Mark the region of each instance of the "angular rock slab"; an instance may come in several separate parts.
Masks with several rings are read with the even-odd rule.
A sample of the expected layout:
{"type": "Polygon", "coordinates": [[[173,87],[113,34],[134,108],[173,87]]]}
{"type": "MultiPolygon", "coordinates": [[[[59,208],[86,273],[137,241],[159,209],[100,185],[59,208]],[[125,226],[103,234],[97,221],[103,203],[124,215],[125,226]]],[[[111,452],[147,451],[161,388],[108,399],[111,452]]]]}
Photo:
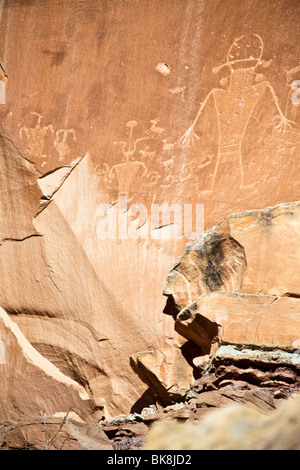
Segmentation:
{"type": "Polygon", "coordinates": [[[206,333],[206,340],[210,337],[212,342],[219,341],[230,343],[272,347],[293,348],[293,344],[300,338],[300,298],[280,297],[268,295],[239,294],[220,292],[201,295],[198,300],[192,304],[192,307],[183,310],[178,315],[176,321],[176,329],[188,339],[191,339],[201,346],[203,342],[203,325],[206,324],[210,327],[206,333]],[[221,331],[218,327],[222,327],[222,334],[220,338],[217,333],[221,331]],[[202,332],[197,336],[198,329],[202,332]],[[211,335],[211,330],[216,333],[211,335]]]}
{"type": "Polygon", "coordinates": [[[80,419],[75,413],[71,413],[71,418],[68,413],[63,416],[54,415],[52,416],[32,416],[26,417],[16,422],[7,422],[0,426],[0,447],[6,450],[114,450],[109,440],[103,430],[93,425],[80,421],[80,419]]]}
{"type": "Polygon", "coordinates": [[[140,352],[131,356],[131,365],[144,382],[146,382],[158,398],[165,404],[173,403],[174,401],[184,397],[193,382],[193,369],[186,360],[179,348],[165,348],[160,350],[140,352]]]}
{"type": "Polygon", "coordinates": [[[56,412],[68,412],[71,408],[83,419],[95,423],[103,414],[103,410],[97,408],[94,402],[90,399],[85,389],[75,381],[65,375],[54,365],[40,354],[27,340],[19,328],[2,308],[0,308],[0,373],[1,377],[0,386],[0,421],[13,420],[19,420],[25,416],[46,414],[50,415],[56,412]]]}
{"type": "Polygon", "coordinates": [[[215,343],[221,342],[223,328],[216,321],[212,321],[199,313],[199,307],[197,302],[193,302],[190,306],[182,310],[178,315],[175,322],[175,330],[185,338],[194,342],[200,347],[203,355],[209,354],[211,350],[211,346],[215,343]]]}
{"type": "Polygon", "coordinates": [[[179,312],[203,294],[216,291],[271,295],[299,295],[300,223],[300,202],[291,202],[274,207],[235,214],[227,217],[216,226],[200,235],[186,247],[184,254],[177,260],[169,274],[164,294],[172,297],[179,312]]]}

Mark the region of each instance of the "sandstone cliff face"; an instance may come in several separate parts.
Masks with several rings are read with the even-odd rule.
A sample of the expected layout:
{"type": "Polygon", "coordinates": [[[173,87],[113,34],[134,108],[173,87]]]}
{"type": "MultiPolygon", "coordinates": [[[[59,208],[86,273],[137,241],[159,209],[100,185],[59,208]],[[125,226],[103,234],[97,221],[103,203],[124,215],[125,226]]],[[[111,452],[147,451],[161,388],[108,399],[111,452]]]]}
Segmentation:
{"type": "MultiPolygon", "coordinates": [[[[293,364],[298,358],[297,353],[300,342],[300,312],[299,285],[297,278],[299,259],[299,202],[280,205],[262,210],[234,214],[226,218],[216,226],[200,235],[188,245],[183,255],[176,261],[167,278],[167,283],[164,293],[168,298],[166,311],[174,320],[174,328],[186,341],[180,349],[190,352],[184,357],[194,377],[204,379],[211,370],[222,380],[238,380],[244,377],[253,376],[250,382],[260,385],[264,380],[264,372],[255,373],[255,351],[274,350],[290,351],[293,355],[286,361],[292,367],[291,374],[298,374],[298,369],[293,370],[293,364]],[[235,361],[230,357],[224,362],[225,370],[216,372],[207,363],[214,362],[218,356],[221,346],[230,344],[242,348],[252,350],[246,359],[241,374],[237,371],[235,361]],[[285,240],[289,235],[289,249],[287,254],[285,240]],[[268,252],[269,247],[272,251],[272,255],[268,252]]],[[[162,383],[173,377],[173,388],[177,380],[172,375],[172,369],[177,367],[177,363],[174,359],[170,371],[156,370],[156,376],[162,383]]],[[[144,379],[155,391],[155,380],[144,372],[144,379]]],[[[272,379],[267,379],[265,387],[276,387],[276,372],[272,379]]],[[[144,365],[136,363],[142,375],[144,365]]],[[[279,379],[278,386],[280,381],[285,389],[285,380],[279,379]]],[[[192,389],[195,383],[190,378],[190,385],[192,389]]],[[[165,403],[165,397],[160,392],[161,399],[165,403]]],[[[285,360],[279,367],[285,368],[285,360]]],[[[214,388],[219,383],[216,377],[214,388]]],[[[155,373],[153,365],[151,373],[155,373]]]]}
{"type": "MultiPolygon", "coordinates": [[[[140,218],[141,231],[135,232],[139,239],[99,240],[97,229],[101,220],[98,204],[116,204],[122,194],[127,196],[128,208],[138,203],[146,207],[149,225],[153,222],[151,204],[176,203],[184,210],[183,204],[204,204],[204,228],[209,229],[229,214],[299,200],[299,120],[297,104],[292,101],[292,84],[299,76],[297,58],[299,54],[298,27],[299,5],[281,0],[275,6],[248,0],[242,4],[232,0],[223,5],[216,0],[203,2],[174,0],[159,2],[127,3],[121,6],[111,2],[81,2],[54,0],[23,2],[16,0],[4,0],[1,5],[0,38],[0,59],[6,75],[6,100],[0,110],[1,123],[17,146],[42,174],[73,164],[89,152],[89,196],[83,183],[78,184],[78,175],[83,178],[85,159],[69,176],[64,187],[56,195],[56,202],[100,279],[132,317],[150,319],[159,342],[181,343],[168,320],[163,314],[165,278],[175,260],[184,250],[186,239],[143,239],[144,221],[140,218]],[[293,120],[292,128],[285,119],[293,120]]],[[[237,270],[234,282],[239,283],[240,274],[237,270]]]]}
{"type": "Polygon", "coordinates": [[[89,216],[88,210],[93,200],[93,177],[89,173],[89,159],[88,155],[71,167],[62,182],[59,174],[55,185],[53,175],[42,178],[39,173],[32,170],[2,129],[2,178],[15,184],[16,188],[8,188],[3,199],[2,218],[1,274],[3,278],[0,303],[33,346],[70,378],[77,380],[101,409],[105,408],[105,414],[128,411],[145,389],[144,385],[133,372],[129,363],[129,357],[137,350],[150,347],[157,342],[157,346],[162,346],[164,342],[160,331],[154,331],[147,336],[143,319],[131,316],[126,305],[122,305],[97,274],[101,272],[100,256],[91,262],[89,258],[88,241],[93,230],[93,218],[89,216]],[[124,335],[137,338],[128,342],[123,340],[124,335]],[[71,205],[77,200],[75,211],[71,205]],[[46,189],[44,198],[41,188],[46,189]],[[47,184],[50,176],[52,183],[47,184]],[[49,200],[49,193],[54,196],[49,200]]]}
{"type": "MultiPolygon", "coordinates": [[[[10,318],[5,311],[1,308],[1,368],[2,372],[1,381],[1,416],[12,420],[29,415],[34,415],[43,412],[48,416],[58,411],[63,411],[71,408],[77,411],[87,421],[93,420],[93,414],[97,413],[97,409],[82,386],[64,374],[48,360],[40,354],[36,350],[28,341],[17,326],[10,318]]],[[[101,409],[97,416],[101,418],[101,409]]]]}
{"type": "MultiPolygon", "coordinates": [[[[183,415],[203,411],[204,396],[190,403],[188,394],[216,391],[214,403],[225,403],[238,386],[237,400],[247,401],[243,393],[263,383],[270,394],[258,400],[269,403],[273,383],[277,391],[298,391],[298,365],[293,362],[300,340],[299,301],[300,127],[297,81],[300,77],[298,20],[300,11],[299,3],[280,0],[275,4],[254,1],[178,0],[131,2],[56,0],[0,1],[0,199],[1,353],[3,373],[0,423],[10,419],[22,424],[27,415],[46,413],[50,426],[60,424],[51,414],[73,409],[80,418],[90,423],[155,406],[159,417],[162,409],[184,401],[183,415]],[[222,356],[222,347],[228,345],[254,352],[242,364],[234,355],[222,356]],[[255,357],[266,351],[279,351],[279,357],[264,375],[264,361],[255,357]],[[15,397],[14,381],[20,381],[24,395],[15,397]],[[222,381],[230,380],[228,396],[224,397],[222,381]]],[[[108,445],[104,437],[86,428],[86,448],[108,445]]],[[[64,424],[65,436],[81,435],[79,427],[69,421],[64,424]]],[[[138,442],[145,429],[141,426],[125,431],[138,442]]],[[[17,423],[10,430],[23,442],[17,423]]],[[[125,430],[105,430],[112,435],[125,430]]]]}

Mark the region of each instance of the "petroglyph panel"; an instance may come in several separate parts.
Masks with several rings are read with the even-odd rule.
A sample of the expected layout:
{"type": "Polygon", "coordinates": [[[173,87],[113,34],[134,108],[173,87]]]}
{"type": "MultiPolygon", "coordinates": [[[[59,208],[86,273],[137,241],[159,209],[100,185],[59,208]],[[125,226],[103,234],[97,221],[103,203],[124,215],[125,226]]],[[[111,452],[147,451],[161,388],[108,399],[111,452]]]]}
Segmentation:
{"type": "Polygon", "coordinates": [[[37,123],[32,127],[22,126],[19,132],[19,136],[21,140],[26,142],[27,146],[25,152],[28,157],[34,161],[38,162],[39,159],[42,159],[41,167],[44,167],[48,162],[48,160],[55,157],[55,152],[59,153],[58,162],[67,161],[70,155],[72,146],[76,141],[76,133],[74,129],[59,129],[55,131],[53,124],[41,125],[44,119],[42,115],[36,112],[31,112],[32,115],[37,117],[37,123]],[[50,152],[46,154],[46,148],[50,152]]]}
{"type": "MultiPolygon", "coordinates": [[[[299,2],[261,2],[230,0],[159,0],[132,2],[33,0],[26,2],[13,0],[3,3],[0,21],[0,61],[5,72],[0,78],[0,123],[23,155],[34,163],[48,189],[58,186],[52,194],[63,218],[93,269],[93,274],[104,284],[114,305],[121,306],[116,321],[123,325],[128,316],[135,325],[134,338],[154,348],[158,344],[178,344],[173,327],[164,314],[165,300],[162,295],[166,277],[174,261],[185,249],[185,240],[177,231],[172,239],[143,238],[143,233],[165,234],[176,225],[175,218],[187,207],[204,207],[204,229],[210,229],[231,213],[267,207],[300,199],[300,119],[297,83],[300,79],[299,2]],[[98,208],[107,204],[108,214],[117,213],[117,222],[140,237],[102,239],[100,231],[103,216],[98,208]],[[159,219],[153,228],[148,217],[154,204],[177,208],[169,222],[159,219]],[[127,206],[119,213],[121,198],[126,198],[127,206]]],[[[127,383],[129,392],[116,380],[116,387],[134,403],[137,384],[127,383]]],[[[102,349],[122,343],[123,334],[116,329],[115,344],[101,340],[102,349]]],[[[37,299],[37,312],[45,312],[42,297],[37,299]]],[[[45,208],[54,209],[47,191],[45,208]]],[[[103,312],[99,312],[99,323],[108,324],[103,312]]],[[[23,190],[15,199],[24,201],[23,190]]],[[[132,377],[126,369],[123,377],[132,377]]]]}
{"type": "Polygon", "coordinates": [[[252,117],[258,103],[266,92],[269,92],[269,99],[276,105],[278,124],[273,127],[285,133],[288,129],[292,129],[292,122],[285,117],[278,103],[278,99],[272,86],[261,74],[257,74],[256,69],[260,66],[265,67],[270,65],[262,59],[263,53],[263,42],[260,36],[256,34],[242,36],[235,40],[229,49],[225,63],[218,67],[213,68],[213,73],[217,73],[225,67],[229,69],[229,75],[220,80],[220,84],[226,88],[220,88],[212,89],[204,99],[192,124],[179,141],[180,145],[188,147],[195,145],[195,141],[200,139],[197,129],[201,115],[209,100],[213,101],[215,115],[218,125],[218,153],[212,180],[211,189],[215,191],[217,183],[222,185],[222,175],[229,170],[232,180],[239,181],[239,189],[245,189],[245,173],[242,152],[243,139],[248,127],[249,121],[252,117]]]}
{"type": "MultiPolygon", "coordinates": [[[[216,9],[216,2],[181,2],[168,0],[154,12],[147,7],[126,5],[122,11],[94,1],[73,11],[70,2],[66,1],[59,21],[49,0],[45,0],[43,13],[48,19],[39,23],[40,52],[34,51],[32,39],[29,35],[41,10],[37,1],[14,11],[24,34],[20,43],[18,29],[10,26],[10,43],[20,44],[21,61],[16,59],[16,51],[9,49],[4,36],[0,45],[6,53],[3,65],[12,80],[6,92],[7,105],[1,105],[3,125],[8,127],[23,152],[44,172],[69,163],[89,152],[94,163],[95,172],[104,183],[103,195],[113,202],[120,192],[139,199],[177,201],[181,198],[192,202],[195,197],[209,205],[207,227],[238,207],[242,210],[252,206],[254,192],[255,206],[296,198],[299,153],[299,109],[291,98],[295,90],[292,85],[299,78],[298,48],[296,19],[300,8],[296,4],[287,11],[283,0],[279,0],[276,11],[266,4],[253,9],[250,0],[241,5],[232,0],[216,9]],[[121,133],[125,125],[133,121],[137,123],[133,130],[133,142],[140,138],[135,151],[123,148],[125,140],[121,133]],[[36,57],[43,79],[29,66],[32,55],[36,57]],[[21,74],[21,69],[31,70],[30,80],[17,81],[21,74]],[[90,17],[97,18],[93,26],[81,32],[90,17]],[[280,183],[285,177],[290,181],[290,189],[280,183]],[[280,167],[280,173],[274,174],[274,166],[280,167]],[[121,15],[115,24],[112,18],[121,15]],[[75,14],[77,22],[70,21],[75,14]]],[[[2,19],[3,28],[7,24],[11,9],[4,5],[2,19]]]]}
{"type": "Polygon", "coordinates": [[[21,140],[26,140],[27,145],[25,153],[33,159],[41,159],[45,160],[47,157],[45,146],[45,140],[48,135],[53,135],[54,131],[52,124],[46,125],[42,125],[43,116],[35,112],[31,112],[31,114],[37,116],[37,121],[35,127],[30,127],[22,126],[20,130],[19,135],[21,140]]]}

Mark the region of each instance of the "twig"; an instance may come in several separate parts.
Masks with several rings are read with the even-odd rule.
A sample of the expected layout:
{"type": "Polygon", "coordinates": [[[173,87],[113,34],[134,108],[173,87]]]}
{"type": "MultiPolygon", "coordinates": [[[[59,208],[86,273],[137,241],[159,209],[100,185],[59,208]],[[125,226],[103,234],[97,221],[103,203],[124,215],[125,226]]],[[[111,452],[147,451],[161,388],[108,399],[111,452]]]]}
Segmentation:
{"type": "MultiPolygon", "coordinates": [[[[58,434],[61,430],[66,421],[67,418],[71,410],[69,410],[66,414],[62,420],[62,421],[58,429],[54,435],[51,439],[46,439],[46,450],[49,450],[54,441],[58,434]]],[[[64,444],[65,440],[63,443],[64,444]]]]}

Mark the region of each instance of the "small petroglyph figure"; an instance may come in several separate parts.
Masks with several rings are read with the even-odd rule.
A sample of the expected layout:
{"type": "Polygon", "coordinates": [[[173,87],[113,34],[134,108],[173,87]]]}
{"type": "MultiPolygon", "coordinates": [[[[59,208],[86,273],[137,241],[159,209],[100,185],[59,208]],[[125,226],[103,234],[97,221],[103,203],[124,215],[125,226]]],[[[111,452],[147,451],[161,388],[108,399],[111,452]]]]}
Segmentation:
{"type": "Polygon", "coordinates": [[[145,148],[139,151],[139,154],[140,152],[142,158],[146,160],[153,161],[155,157],[156,153],[156,151],[149,151],[150,147],[148,146],[145,147],[145,148]]]}
{"type": "Polygon", "coordinates": [[[103,163],[102,167],[98,164],[95,169],[97,175],[101,177],[108,186],[115,180],[116,182],[117,180],[119,196],[124,196],[128,197],[132,191],[132,187],[135,179],[139,178],[143,179],[143,187],[151,187],[156,185],[158,180],[160,177],[157,171],[150,171],[143,160],[153,161],[156,157],[156,150],[151,151],[149,145],[145,146],[141,149],[137,151],[137,143],[151,139],[150,135],[133,140],[133,129],[137,126],[137,122],[133,120],[126,123],[126,127],[129,128],[129,135],[127,141],[115,141],[114,145],[121,145],[121,148],[123,156],[122,162],[114,165],[110,168],[107,163],[103,163]],[[135,159],[138,152],[141,155],[140,160],[135,159]]]}
{"type": "Polygon", "coordinates": [[[176,144],[176,142],[169,142],[168,139],[164,139],[163,141],[162,139],[163,145],[163,152],[169,154],[167,155],[171,155],[173,154],[174,148],[176,144]]]}
{"type": "Polygon", "coordinates": [[[54,147],[59,154],[59,159],[57,160],[61,161],[69,154],[71,150],[68,143],[69,135],[75,143],[76,141],[76,134],[74,129],[61,129],[55,132],[57,133],[55,134],[56,138],[54,142],[54,147]]]}
{"type": "Polygon", "coordinates": [[[215,190],[215,183],[222,175],[223,170],[221,166],[225,164],[231,164],[233,168],[239,168],[240,189],[244,188],[244,173],[241,148],[246,129],[255,107],[264,94],[268,91],[272,100],[275,104],[277,110],[279,122],[276,128],[280,131],[286,132],[293,123],[284,116],[278,103],[278,99],[272,86],[261,74],[256,73],[256,68],[260,65],[267,67],[271,63],[262,60],[263,50],[263,42],[260,36],[254,33],[248,36],[242,36],[235,40],[229,49],[225,63],[212,69],[215,74],[224,67],[228,67],[230,72],[229,76],[222,78],[220,82],[221,86],[228,85],[228,89],[215,88],[210,91],[202,103],[192,124],[179,141],[180,146],[187,147],[195,144],[195,139],[199,140],[196,130],[202,112],[210,99],[216,112],[219,133],[217,162],[214,171],[211,190],[215,190]]]}
{"type": "Polygon", "coordinates": [[[163,160],[161,156],[160,158],[160,162],[167,170],[173,167],[174,166],[174,162],[173,158],[169,158],[168,160],[163,160]]]}
{"type": "Polygon", "coordinates": [[[286,115],[288,115],[292,121],[299,121],[300,101],[300,80],[294,80],[298,73],[298,79],[300,76],[300,65],[299,65],[287,71],[286,74],[287,81],[290,82],[290,89],[286,106],[286,115]]]}
{"type": "Polygon", "coordinates": [[[157,125],[159,121],[159,118],[154,118],[156,119],[150,120],[151,126],[146,132],[151,138],[155,139],[159,137],[164,131],[165,129],[158,126],[157,125]]]}
{"type": "Polygon", "coordinates": [[[174,152],[174,148],[176,144],[176,142],[170,142],[168,138],[165,139],[161,141],[163,142],[162,154],[159,159],[160,164],[167,170],[171,169],[174,165],[174,159],[175,157],[174,152]]]}
{"type": "Polygon", "coordinates": [[[19,134],[21,141],[25,134],[28,144],[27,153],[33,158],[41,158],[46,159],[47,155],[44,150],[45,139],[49,133],[53,135],[54,131],[52,124],[43,126],[42,127],[41,123],[43,116],[35,112],[30,112],[37,117],[37,122],[36,127],[30,128],[23,126],[20,130],[19,134]]]}
{"type": "Polygon", "coordinates": [[[149,137],[144,137],[136,139],[134,142],[132,140],[133,128],[138,125],[136,121],[129,121],[126,123],[126,127],[130,128],[128,142],[126,141],[115,141],[114,144],[122,144],[122,150],[124,157],[123,156],[123,161],[128,162],[135,160],[134,157],[134,153],[136,152],[137,144],[138,142],[149,139],[149,137]]]}
{"type": "Polygon", "coordinates": [[[197,167],[198,169],[202,169],[210,165],[213,159],[213,154],[209,154],[207,155],[206,155],[204,160],[203,163],[199,164],[197,167]]]}
{"type": "Polygon", "coordinates": [[[114,142],[115,145],[122,144],[123,162],[115,165],[111,168],[107,174],[108,181],[111,181],[116,175],[119,189],[119,195],[124,195],[128,196],[133,182],[137,175],[139,170],[142,169],[143,171],[143,175],[147,174],[148,170],[144,162],[140,161],[136,161],[134,155],[136,151],[137,147],[137,143],[141,141],[148,140],[150,137],[145,137],[139,138],[133,141],[132,136],[133,132],[133,128],[137,126],[137,121],[128,121],[125,126],[129,128],[129,135],[128,142],[126,141],[114,142]]]}

